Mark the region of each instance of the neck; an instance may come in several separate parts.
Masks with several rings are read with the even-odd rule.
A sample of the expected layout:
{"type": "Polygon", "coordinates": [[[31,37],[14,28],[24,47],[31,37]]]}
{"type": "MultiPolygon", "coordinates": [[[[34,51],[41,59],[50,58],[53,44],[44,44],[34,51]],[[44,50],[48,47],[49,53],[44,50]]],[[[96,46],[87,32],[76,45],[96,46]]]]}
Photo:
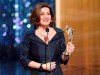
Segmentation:
{"type": "Polygon", "coordinates": [[[38,33],[42,36],[47,37],[47,35],[46,28],[50,28],[47,26],[39,26],[38,30],[37,28],[38,33]]]}
{"type": "Polygon", "coordinates": [[[50,27],[47,25],[46,26],[42,25],[38,27],[44,30],[47,30],[45,29],[50,27]]]}
{"type": "Polygon", "coordinates": [[[40,34],[44,36],[47,36],[46,28],[50,28],[49,29],[51,28],[48,26],[39,26],[39,28],[37,30],[39,33],[40,34]]]}

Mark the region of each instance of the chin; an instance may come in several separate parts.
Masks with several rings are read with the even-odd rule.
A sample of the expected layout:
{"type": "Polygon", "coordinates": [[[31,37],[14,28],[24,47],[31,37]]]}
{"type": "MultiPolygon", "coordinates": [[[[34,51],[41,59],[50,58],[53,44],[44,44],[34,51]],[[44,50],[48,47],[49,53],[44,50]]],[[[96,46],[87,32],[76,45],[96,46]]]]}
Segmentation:
{"type": "Polygon", "coordinates": [[[50,24],[48,23],[47,24],[43,24],[41,25],[47,26],[50,24]]]}

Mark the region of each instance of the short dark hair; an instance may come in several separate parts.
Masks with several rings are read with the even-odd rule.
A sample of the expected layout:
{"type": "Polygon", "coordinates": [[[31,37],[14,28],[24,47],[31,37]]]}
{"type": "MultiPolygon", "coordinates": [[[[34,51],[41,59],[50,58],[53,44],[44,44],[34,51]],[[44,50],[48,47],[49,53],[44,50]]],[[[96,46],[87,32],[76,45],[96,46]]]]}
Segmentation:
{"type": "Polygon", "coordinates": [[[30,17],[29,16],[31,24],[33,25],[35,29],[38,28],[39,24],[40,26],[40,12],[41,8],[45,7],[49,8],[51,17],[51,21],[49,25],[49,26],[53,27],[51,26],[55,25],[55,15],[51,7],[46,3],[38,3],[34,9],[33,8],[32,13],[30,17]]]}

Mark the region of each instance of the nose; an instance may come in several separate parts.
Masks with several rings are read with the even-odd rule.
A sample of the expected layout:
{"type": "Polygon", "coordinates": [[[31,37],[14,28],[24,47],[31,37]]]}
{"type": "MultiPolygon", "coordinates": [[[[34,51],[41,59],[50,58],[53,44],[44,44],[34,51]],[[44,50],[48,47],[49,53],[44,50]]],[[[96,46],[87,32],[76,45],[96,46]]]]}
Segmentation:
{"type": "Polygon", "coordinates": [[[44,18],[48,18],[49,16],[50,15],[46,14],[45,13],[44,18]]]}

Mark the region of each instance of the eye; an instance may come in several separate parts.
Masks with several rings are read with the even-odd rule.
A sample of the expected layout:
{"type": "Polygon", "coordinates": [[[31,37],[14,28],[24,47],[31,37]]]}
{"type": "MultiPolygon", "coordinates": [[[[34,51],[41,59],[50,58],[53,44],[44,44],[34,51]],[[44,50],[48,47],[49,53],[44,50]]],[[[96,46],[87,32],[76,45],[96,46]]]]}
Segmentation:
{"type": "Polygon", "coordinates": [[[47,15],[52,15],[49,13],[47,13],[47,15]]]}
{"type": "Polygon", "coordinates": [[[44,13],[40,13],[40,15],[44,15],[44,13]]]}

